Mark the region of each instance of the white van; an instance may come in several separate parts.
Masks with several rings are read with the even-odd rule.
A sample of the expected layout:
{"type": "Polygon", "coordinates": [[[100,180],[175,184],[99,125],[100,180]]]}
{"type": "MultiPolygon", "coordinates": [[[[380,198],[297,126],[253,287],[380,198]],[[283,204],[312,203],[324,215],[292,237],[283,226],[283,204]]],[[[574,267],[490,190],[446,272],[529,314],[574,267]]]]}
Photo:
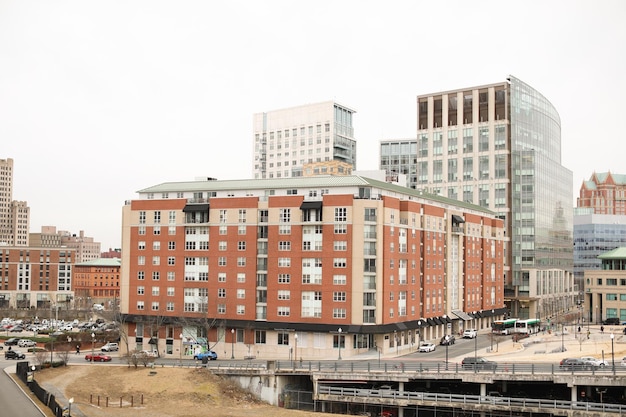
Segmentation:
{"type": "Polygon", "coordinates": [[[102,311],[104,310],[104,306],[101,304],[94,304],[93,307],[94,310],[97,311],[102,311]]]}

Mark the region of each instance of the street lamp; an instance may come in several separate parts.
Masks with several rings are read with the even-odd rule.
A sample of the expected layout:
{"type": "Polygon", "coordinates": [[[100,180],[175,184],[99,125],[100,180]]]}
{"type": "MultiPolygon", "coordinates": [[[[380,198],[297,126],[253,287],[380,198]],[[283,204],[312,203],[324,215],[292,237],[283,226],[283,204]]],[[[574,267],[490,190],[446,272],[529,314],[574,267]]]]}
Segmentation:
{"type": "Polygon", "coordinates": [[[342,330],[340,327],[338,330],[338,360],[340,360],[342,359],[341,354],[341,336],[342,330]]]}
{"type": "Polygon", "coordinates": [[[418,350],[421,343],[421,329],[422,321],[420,320],[419,319],[417,323],[418,325],[418,341],[417,346],[418,344],[418,350]]]}
{"type": "Polygon", "coordinates": [[[477,346],[478,330],[476,330],[476,337],[475,335],[474,340],[475,360],[474,362],[476,365],[477,361],[477,346]]]}
{"type": "Polygon", "coordinates": [[[296,362],[298,358],[298,337],[297,332],[294,336],[295,344],[295,354],[294,358],[296,362]]]}
{"type": "Polygon", "coordinates": [[[612,362],[612,369],[613,373],[615,373],[615,369],[614,350],[614,335],[612,332],[610,335],[611,340],[611,344],[612,362]]]}
{"type": "Polygon", "coordinates": [[[91,334],[92,342],[92,350],[91,359],[92,365],[94,360],[94,356],[95,338],[95,333],[92,332],[91,334]]]}
{"type": "Polygon", "coordinates": [[[234,359],[234,336],[235,330],[233,329],[231,329],[231,359],[234,359]]]}
{"type": "Polygon", "coordinates": [[[561,352],[563,352],[565,351],[564,346],[564,326],[565,325],[561,324],[561,333],[562,339],[561,352]]]}
{"type": "Polygon", "coordinates": [[[71,417],[71,407],[74,401],[74,399],[72,396],[68,401],[69,404],[68,409],[68,417],[71,417]]]}
{"type": "Polygon", "coordinates": [[[180,339],[181,341],[179,349],[179,359],[181,366],[182,364],[182,359],[183,341],[183,333],[180,333],[180,339]]]}
{"type": "Polygon", "coordinates": [[[448,351],[450,336],[448,335],[445,336],[446,354],[445,365],[445,369],[448,370],[448,351]]]}

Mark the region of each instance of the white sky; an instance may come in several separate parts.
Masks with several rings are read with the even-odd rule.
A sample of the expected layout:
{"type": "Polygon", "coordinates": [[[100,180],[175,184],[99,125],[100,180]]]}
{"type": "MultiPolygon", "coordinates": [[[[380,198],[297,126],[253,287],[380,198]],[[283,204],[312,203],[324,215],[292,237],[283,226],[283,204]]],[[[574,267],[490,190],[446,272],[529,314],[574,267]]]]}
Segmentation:
{"type": "Polygon", "coordinates": [[[252,113],[333,99],[358,111],[354,119],[358,170],[378,169],[379,140],[412,137],[416,134],[416,95],[504,81],[510,73],[538,90],[553,103],[561,115],[563,164],[574,172],[574,198],[583,182],[594,172],[626,173],[624,128],[626,87],[626,1],[465,1],[343,1],[339,0],[289,1],[106,1],[0,0],[0,158],[14,158],[14,199],[30,203],[32,232],[38,232],[44,224],[77,233],[81,230],[102,243],[103,250],[121,246],[121,210],[125,200],[136,198],[136,190],[164,182],[193,180],[196,175],[238,180],[252,177],[252,113]]]}

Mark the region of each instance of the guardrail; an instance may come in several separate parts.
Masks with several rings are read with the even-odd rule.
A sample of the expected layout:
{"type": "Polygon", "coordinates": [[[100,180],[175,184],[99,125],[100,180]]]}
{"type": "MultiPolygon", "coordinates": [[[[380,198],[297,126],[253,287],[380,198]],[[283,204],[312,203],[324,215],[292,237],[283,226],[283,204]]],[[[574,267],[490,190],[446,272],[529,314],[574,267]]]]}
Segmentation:
{"type": "Polygon", "coordinates": [[[622,366],[589,367],[582,369],[563,367],[557,364],[541,363],[520,363],[496,362],[494,368],[489,368],[493,364],[483,365],[463,365],[459,363],[433,362],[371,361],[275,361],[276,370],[288,371],[293,370],[316,372],[327,370],[335,372],[359,372],[412,373],[431,373],[435,374],[448,373],[482,373],[505,374],[563,374],[608,376],[613,375],[626,378],[626,367],[622,366]]]}
{"type": "Polygon", "coordinates": [[[409,404],[420,403],[426,401],[437,403],[445,403],[447,407],[451,403],[461,405],[494,405],[501,407],[540,408],[544,412],[551,409],[614,413],[619,414],[626,413],[626,406],[618,404],[612,404],[588,402],[576,402],[561,400],[516,398],[508,397],[499,397],[468,395],[402,391],[353,388],[347,388],[324,385],[318,385],[318,395],[332,395],[342,397],[345,402],[346,397],[384,398],[388,399],[401,400],[409,404]]]}

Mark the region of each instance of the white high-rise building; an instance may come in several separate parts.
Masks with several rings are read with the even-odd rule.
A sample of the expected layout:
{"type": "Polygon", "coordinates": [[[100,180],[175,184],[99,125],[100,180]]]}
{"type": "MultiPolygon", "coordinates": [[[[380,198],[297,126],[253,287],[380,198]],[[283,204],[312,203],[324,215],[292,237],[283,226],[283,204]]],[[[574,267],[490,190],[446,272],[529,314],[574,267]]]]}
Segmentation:
{"type": "Polygon", "coordinates": [[[356,168],[356,141],[354,137],[353,118],[354,110],[332,101],[318,103],[254,114],[253,120],[254,140],[254,152],[253,173],[255,179],[284,178],[303,176],[303,166],[310,163],[333,161],[333,160],[345,162],[356,168]]]}

